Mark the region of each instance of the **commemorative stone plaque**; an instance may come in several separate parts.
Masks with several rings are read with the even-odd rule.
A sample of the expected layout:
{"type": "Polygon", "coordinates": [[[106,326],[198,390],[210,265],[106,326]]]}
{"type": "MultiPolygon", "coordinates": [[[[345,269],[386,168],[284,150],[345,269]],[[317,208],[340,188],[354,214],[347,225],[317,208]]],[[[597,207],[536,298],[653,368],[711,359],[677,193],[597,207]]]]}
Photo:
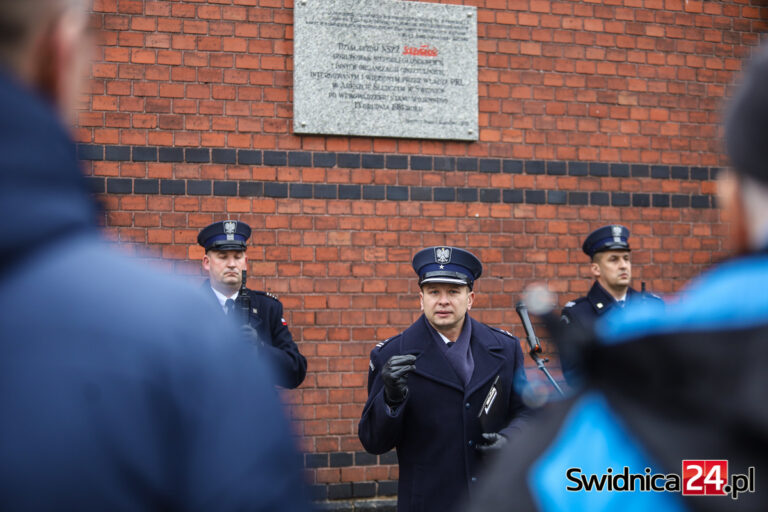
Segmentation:
{"type": "Polygon", "coordinates": [[[477,26],[476,7],[399,0],[296,0],[294,11],[294,133],[466,140],[478,140],[477,26]]]}

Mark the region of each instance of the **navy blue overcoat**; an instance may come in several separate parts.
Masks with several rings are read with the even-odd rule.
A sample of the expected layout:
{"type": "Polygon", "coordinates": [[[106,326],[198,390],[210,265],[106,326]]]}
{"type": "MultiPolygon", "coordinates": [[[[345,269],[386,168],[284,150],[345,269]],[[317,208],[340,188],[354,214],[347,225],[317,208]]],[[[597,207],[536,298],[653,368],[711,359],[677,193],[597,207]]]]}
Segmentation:
{"type": "MultiPolygon", "coordinates": [[[[259,351],[273,368],[276,384],[291,389],[298,387],[303,381],[306,375],[307,365],[306,359],[300,352],[285,322],[282,303],[272,293],[247,289],[251,307],[248,320],[250,326],[254,328],[258,334],[261,342],[259,351]]],[[[202,287],[218,306],[218,302],[208,280],[205,280],[202,287]]]]}
{"type": "Polygon", "coordinates": [[[509,333],[485,325],[467,316],[472,323],[471,349],[474,362],[474,372],[466,388],[429,332],[426,318],[422,315],[415,323],[402,333],[372,349],[368,383],[369,394],[359,425],[359,437],[365,449],[372,453],[380,454],[396,448],[399,462],[398,512],[431,511],[445,512],[458,506],[480,479],[484,456],[475,447],[483,438],[478,412],[495,379],[499,375],[500,399],[505,406],[490,429],[510,437],[515,435],[522,419],[527,413],[519,392],[526,381],[523,366],[523,357],[519,341],[509,333]],[[416,368],[408,377],[409,392],[403,404],[393,411],[385,402],[380,370],[389,358],[398,354],[417,354],[416,368]]]}
{"type": "MultiPolygon", "coordinates": [[[[565,304],[561,314],[561,321],[584,331],[591,332],[597,319],[613,309],[619,307],[617,302],[596,280],[586,295],[565,304]]],[[[571,385],[581,385],[581,371],[576,360],[569,356],[568,352],[561,353],[561,366],[567,382],[571,385]]],[[[630,287],[627,291],[626,303],[634,303],[644,300],[663,303],[662,299],[654,294],[646,292],[639,292],[630,287]]]]}

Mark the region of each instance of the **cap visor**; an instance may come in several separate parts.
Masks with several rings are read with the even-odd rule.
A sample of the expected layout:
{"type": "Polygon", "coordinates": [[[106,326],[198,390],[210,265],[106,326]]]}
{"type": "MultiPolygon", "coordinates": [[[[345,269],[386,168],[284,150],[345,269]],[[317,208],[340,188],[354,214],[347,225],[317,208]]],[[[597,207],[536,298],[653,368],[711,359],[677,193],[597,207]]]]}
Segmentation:
{"type": "Polygon", "coordinates": [[[631,251],[630,247],[626,244],[618,243],[619,244],[614,244],[608,245],[603,248],[600,249],[599,252],[604,251],[614,250],[625,251],[631,251]]]}
{"type": "Polygon", "coordinates": [[[214,245],[208,248],[208,250],[227,251],[244,251],[246,248],[246,246],[242,244],[234,244],[230,243],[228,244],[222,244],[214,245]]]}
{"type": "Polygon", "coordinates": [[[465,285],[469,285],[468,281],[455,278],[447,277],[432,277],[424,279],[419,284],[432,283],[443,283],[465,285]]]}

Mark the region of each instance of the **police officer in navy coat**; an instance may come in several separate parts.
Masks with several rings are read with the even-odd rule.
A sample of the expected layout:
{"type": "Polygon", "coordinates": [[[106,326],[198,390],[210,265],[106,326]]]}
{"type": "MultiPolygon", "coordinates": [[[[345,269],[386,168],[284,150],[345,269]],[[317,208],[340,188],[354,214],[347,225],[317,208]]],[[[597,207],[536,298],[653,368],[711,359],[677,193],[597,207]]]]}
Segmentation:
{"type": "MultiPolygon", "coordinates": [[[[662,301],[658,296],[644,292],[639,292],[630,287],[631,277],[631,250],[629,244],[629,230],[621,225],[608,225],[593,231],[584,241],[582,249],[591,259],[590,269],[595,279],[594,283],[587,295],[565,304],[561,318],[563,322],[583,332],[591,332],[596,319],[616,307],[623,308],[627,303],[639,300],[662,301]]],[[[579,384],[579,372],[576,354],[571,355],[568,350],[561,350],[561,363],[566,381],[573,386],[579,384]]]]}
{"type": "MultiPolygon", "coordinates": [[[[198,236],[198,243],[206,249],[202,264],[209,277],[202,286],[218,303],[224,312],[238,322],[244,322],[242,314],[238,309],[237,303],[242,281],[242,271],[247,268],[246,243],[251,233],[251,229],[245,222],[234,220],[224,220],[212,224],[201,230],[198,236]]],[[[297,388],[303,381],[306,374],[306,360],[293,340],[284,317],[282,304],[272,293],[246,289],[250,303],[247,318],[247,324],[242,324],[247,336],[258,346],[260,354],[272,364],[279,385],[286,388],[297,388]]]]}
{"type": "Polygon", "coordinates": [[[518,340],[505,331],[488,326],[471,318],[468,313],[474,301],[473,283],[481,275],[482,267],[479,259],[465,250],[449,247],[431,247],[418,252],[413,259],[413,267],[419,277],[422,316],[405,331],[376,346],[371,353],[368,387],[369,394],[359,425],[359,437],[365,449],[374,454],[381,454],[396,448],[399,462],[398,508],[399,512],[418,511],[448,511],[461,503],[476,484],[485,460],[514,436],[528,411],[521,398],[520,392],[526,383],[522,352],[518,340]]]}

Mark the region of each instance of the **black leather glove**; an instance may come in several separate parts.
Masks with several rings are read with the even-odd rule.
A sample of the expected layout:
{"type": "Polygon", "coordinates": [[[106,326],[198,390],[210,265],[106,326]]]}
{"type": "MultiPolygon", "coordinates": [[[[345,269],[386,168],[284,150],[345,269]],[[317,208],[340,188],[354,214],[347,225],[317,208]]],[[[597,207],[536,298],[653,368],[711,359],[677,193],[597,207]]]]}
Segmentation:
{"type": "Polygon", "coordinates": [[[405,355],[396,355],[391,357],[387,362],[382,369],[381,376],[384,386],[384,394],[385,402],[391,406],[397,405],[403,402],[408,392],[407,384],[407,377],[409,372],[415,369],[415,364],[416,356],[411,354],[405,355]]]}
{"type": "Polygon", "coordinates": [[[483,433],[482,436],[486,442],[482,444],[477,444],[476,449],[482,452],[497,452],[503,448],[508,442],[507,438],[503,435],[498,433],[483,433]]]}
{"type": "Polygon", "coordinates": [[[243,337],[248,341],[255,347],[257,348],[261,346],[261,340],[257,332],[254,328],[244,323],[241,327],[241,332],[243,337]]]}

